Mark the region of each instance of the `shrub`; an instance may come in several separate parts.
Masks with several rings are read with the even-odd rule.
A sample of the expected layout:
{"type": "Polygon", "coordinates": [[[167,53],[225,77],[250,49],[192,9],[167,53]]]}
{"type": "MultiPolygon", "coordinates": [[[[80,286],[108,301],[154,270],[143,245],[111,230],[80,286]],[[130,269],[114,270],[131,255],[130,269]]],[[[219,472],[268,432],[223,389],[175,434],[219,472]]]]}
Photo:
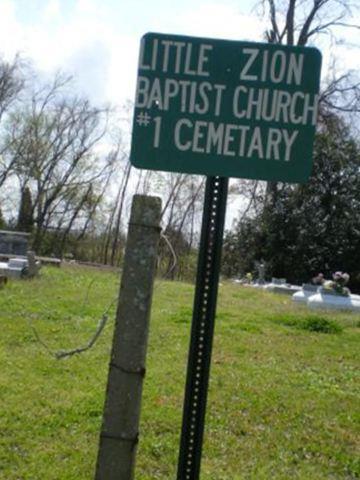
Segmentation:
{"type": "Polygon", "coordinates": [[[341,333],[343,331],[343,327],[333,320],[329,320],[321,317],[312,316],[306,318],[301,322],[300,327],[305,330],[308,330],[312,332],[326,333],[335,334],[341,333]]]}
{"type": "Polygon", "coordinates": [[[319,317],[314,315],[307,316],[303,318],[296,316],[285,315],[272,319],[277,323],[279,323],[291,327],[312,332],[324,333],[331,334],[337,334],[343,332],[343,327],[334,320],[329,320],[323,317],[319,317]]]}

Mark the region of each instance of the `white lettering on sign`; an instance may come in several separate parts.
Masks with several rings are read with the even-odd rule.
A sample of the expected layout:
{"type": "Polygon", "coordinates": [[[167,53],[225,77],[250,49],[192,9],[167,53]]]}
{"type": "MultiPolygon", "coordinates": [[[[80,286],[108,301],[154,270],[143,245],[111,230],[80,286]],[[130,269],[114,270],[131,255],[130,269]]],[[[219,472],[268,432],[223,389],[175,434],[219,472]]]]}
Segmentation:
{"type": "Polygon", "coordinates": [[[249,55],[249,58],[245,65],[240,73],[240,80],[249,81],[255,81],[259,78],[255,75],[249,75],[248,72],[256,58],[259,52],[259,50],[258,49],[250,48],[245,48],[241,51],[246,55],[249,55]]]}
{"type": "MultiPolygon", "coordinates": [[[[232,113],[236,119],[241,119],[271,122],[279,122],[287,124],[308,124],[315,125],[318,111],[318,94],[307,94],[297,91],[290,93],[286,91],[274,89],[249,88],[239,84],[234,90],[232,108],[232,113]]],[[[167,111],[177,107],[181,113],[194,113],[202,115],[210,113],[217,116],[221,114],[223,95],[226,90],[225,85],[174,79],[169,77],[163,81],[159,78],[150,79],[144,76],[139,76],[138,81],[135,104],[136,108],[145,108],[149,109],[155,106],[159,110],[167,111]]]]}
{"type": "Polygon", "coordinates": [[[146,76],[139,76],[138,80],[135,104],[136,108],[145,108],[149,109],[155,106],[160,110],[167,111],[175,107],[179,108],[182,113],[196,113],[202,115],[211,112],[216,116],[220,116],[223,93],[226,89],[225,85],[215,84],[214,85],[209,82],[199,82],[183,80],[177,80],[172,78],[168,78],[162,81],[157,77],[150,81],[146,76]]]}
{"type": "Polygon", "coordinates": [[[304,60],[304,55],[292,52],[287,54],[282,50],[277,50],[273,51],[255,48],[242,48],[241,55],[245,57],[245,63],[240,72],[239,78],[243,81],[270,81],[276,84],[283,82],[289,85],[293,84],[297,85],[301,84],[304,60]],[[255,68],[257,60],[261,62],[260,75],[256,74],[257,69],[255,68]]]}
{"type": "Polygon", "coordinates": [[[213,48],[212,45],[205,44],[195,45],[190,42],[184,42],[169,40],[163,40],[153,39],[150,46],[146,46],[150,55],[145,59],[145,40],[143,39],[141,43],[139,65],[140,70],[156,71],[160,69],[163,73],[184,74],[194,76],[203,76],[208,77],[210,74],[208,70],[209,56],[213,48]]]}
{"type": "Polygon", "coordinates": [[[249,88],[241,85],[235,88],[233,99],[233,115],[238,119],[256,119],[257,121],[274,122],[279,122],[289,124],[307,124],[316,125],[319,94],[305,94],[298,91],[291,93],[282,90],[278,90],[249,88]]]}
{"type": "Polygon", "coordinates": [[[271,160],[281,160],[280,151],[284,152],[283,159],[288,162],[291,157],[291,151],[298,134],[298,130],[294,130],[290,134],[286,129],[274,128],[263,129],[259,126],[252,129],[248,126],[200,121],[193,121],[187,118],[182,118],[176,122],[174,133],[174,143],[177,149],[181,151],[191,151],[195,153],[204,153],[214,155],[236,156],[248,158],[256,157],[260,159],[271,160]]]}
{"type": "Polygon", "coordinates": [[[191,147],[191,141],[188,141],[184,142],[181,138],[180,136],[181,130],[183,126],[188,126],[186,127],[190,128],[192,127],[192,123],[190,120],[186,119],[181,119],[176,123],[174,131],[174,140],[176,148],[181,151],[186,151],[190,149],[191,147]]]}
{"type": "Polygon", "coordinates": [[[289,161],[290,160],[290,156],[291,148],[295,140],[298,135],[298,130],[293,131],[290,137],[288,130],[282,129],[283,137],[285,144],[285,156],[284,161],[289,161]]]}

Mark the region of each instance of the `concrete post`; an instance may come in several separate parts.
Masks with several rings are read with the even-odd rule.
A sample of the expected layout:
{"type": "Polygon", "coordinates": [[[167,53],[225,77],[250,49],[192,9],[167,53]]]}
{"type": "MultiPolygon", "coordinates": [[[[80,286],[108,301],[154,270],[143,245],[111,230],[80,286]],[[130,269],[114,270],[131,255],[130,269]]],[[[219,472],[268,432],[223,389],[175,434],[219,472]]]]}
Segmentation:
{"type": "Polygon", "coordinates": [[[95,480],[133,480],[135,460],[139,424],[143,378],[145,374],[145,368],[150,312],[160,229],[161,200],[159,198],[135,195],[133,199],[119,298],[113,342],[104,412],[96,470],[95,480]]]}

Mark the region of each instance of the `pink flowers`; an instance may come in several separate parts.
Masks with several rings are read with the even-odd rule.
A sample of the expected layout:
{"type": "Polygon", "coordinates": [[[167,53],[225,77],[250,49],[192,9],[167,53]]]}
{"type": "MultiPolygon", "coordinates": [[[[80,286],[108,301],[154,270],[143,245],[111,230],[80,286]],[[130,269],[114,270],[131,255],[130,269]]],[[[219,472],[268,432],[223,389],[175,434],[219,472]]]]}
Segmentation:
{"type": "Polygon", "coordinates": [[[312,278],[312,283],[316,285],[323,285],[324,281],[325,281],[324,276],[322,273],[319,273],[318,275],[312,278]]]}
{"type": "Polygon", "coordinates": [[[341,271],[336,271],[332,276],[332,280],[326,280],[321,272],[316,276],[312,278],[312,283],[321,287],[321,289],[324,293],[341,295],[346,296],[350,295],[350,291],[345,285],[349,282],[350,276],[349,274],[341,271]]]}
{"type": "Polygon", "coordinates": [[[324,282],[323,287],[325,290],[331,291],[337,294],[341,295],[346,296],[350,295],[350,290],[346,287],[345,286],[348,282],[350,278],[349,274],[348,273],[344,273],[340,271],[336,271],[333,275],[332,274],[333,280],[328,280],[324,282]]]}
{"type": "Polygon", "coordinates": [[[337,283],[343,286],[347,284],[350,278],[349,274],[348,273],[344,273],[340,271],[338,271],[333,274],[333,280],[337,283]]]}

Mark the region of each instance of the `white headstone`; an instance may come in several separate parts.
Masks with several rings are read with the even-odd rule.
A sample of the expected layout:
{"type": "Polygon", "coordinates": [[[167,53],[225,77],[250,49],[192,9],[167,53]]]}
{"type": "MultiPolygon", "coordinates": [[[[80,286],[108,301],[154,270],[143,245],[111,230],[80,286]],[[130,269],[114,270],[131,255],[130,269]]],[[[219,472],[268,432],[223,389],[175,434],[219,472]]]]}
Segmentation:
{"type": "Polygon", "coordinates": [[[332,295],[328,295],[321,293],[317,293],[317,294],[310,296],[307,303],[308,307],[314,309],[324,309],[341,310],[345,310],[360,311],[360,299],[356,296],[348,295],[350,296],[332,295]]]}

